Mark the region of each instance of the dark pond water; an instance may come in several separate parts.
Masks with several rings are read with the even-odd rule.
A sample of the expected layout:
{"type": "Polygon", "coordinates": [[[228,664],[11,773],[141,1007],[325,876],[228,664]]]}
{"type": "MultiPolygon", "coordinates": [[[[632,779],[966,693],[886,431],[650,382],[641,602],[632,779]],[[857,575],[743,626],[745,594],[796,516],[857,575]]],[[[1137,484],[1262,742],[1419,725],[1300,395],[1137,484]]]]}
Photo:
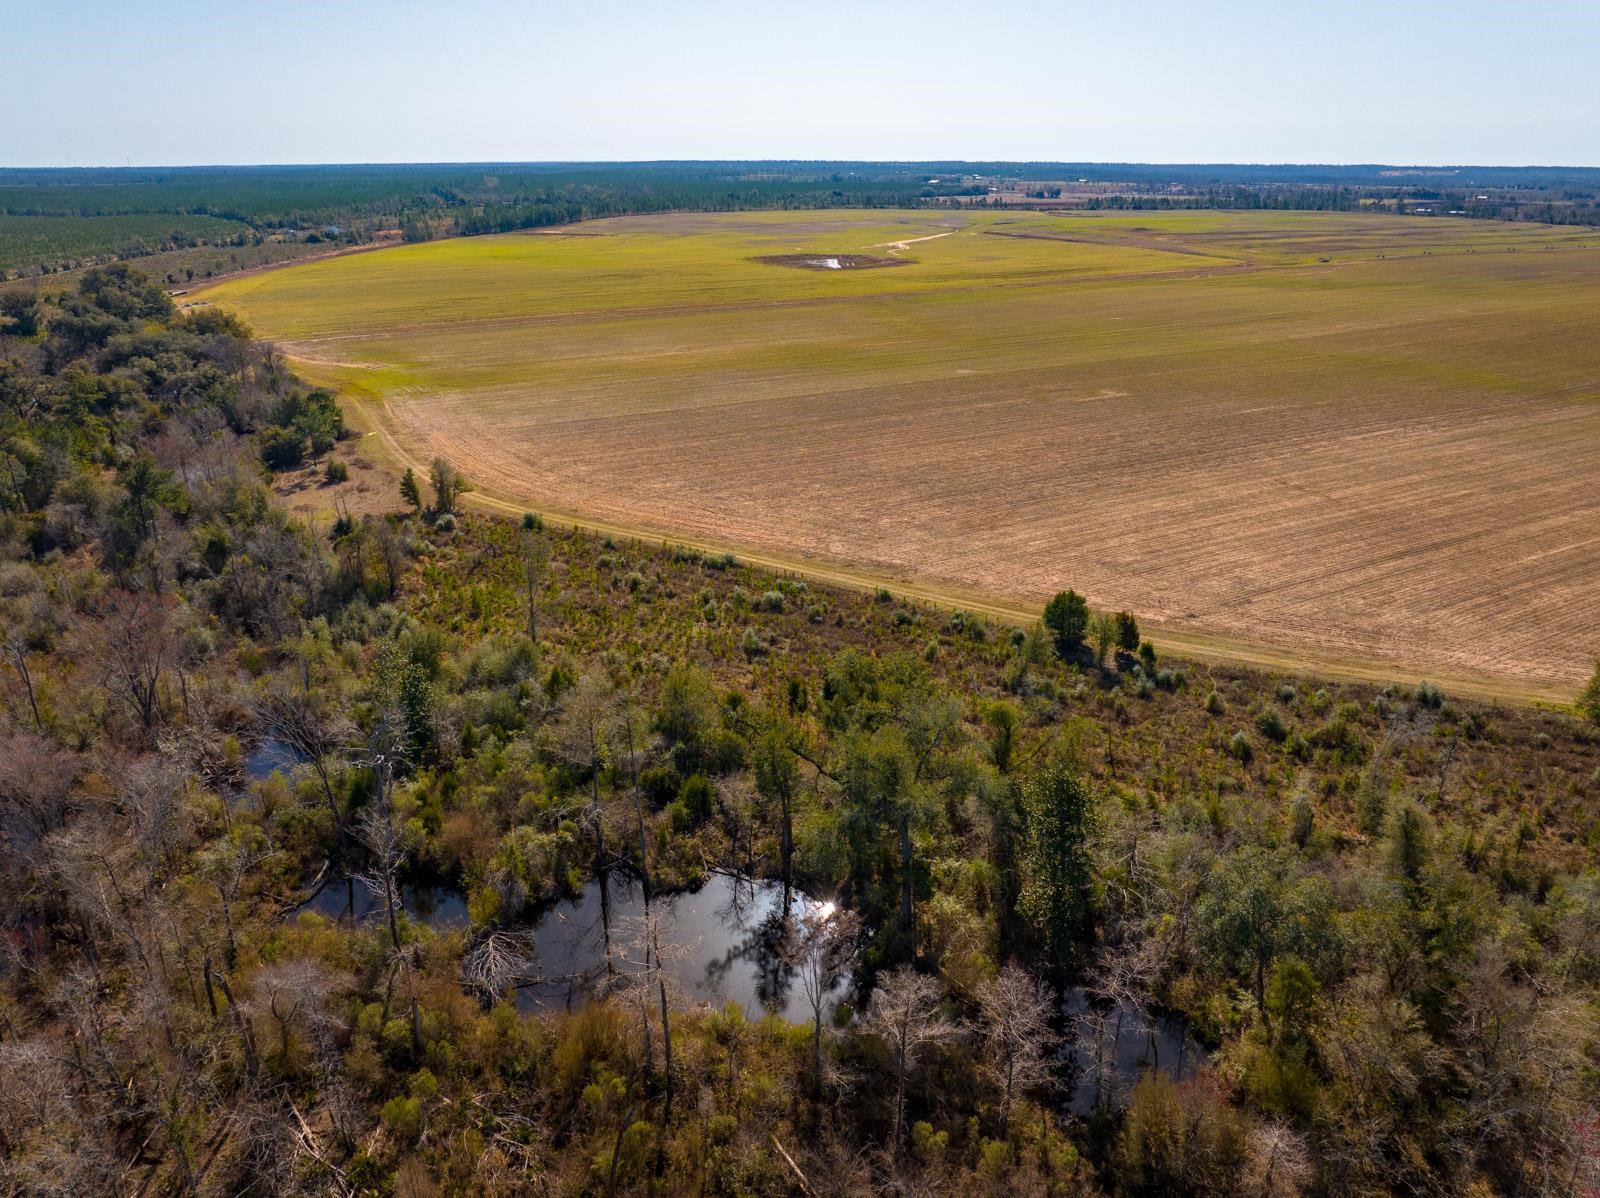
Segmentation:
{"type": "Polygon", "coordinates": [[[221,792],[226,802],[234,808],[250,811],[259,810],[260,796],[248,783],[264,781],[276,772],[287,779],[305,760],[292,747],[277,740],[269,738],[258,743],[254,749],[243,760],[244,786],[226,786],[221,792]]]}
{"type": "MultiPolygon", "coordinates": [[[[406,884],[401,887],[404,909],[410,918],[440,931],[466,927],[469,919],[464,895],[453,888],[406,884]]],[[[372,918],[383,918],[384,913],[370,890],[358,880],[339,878],[332,881],[299,910],[314,912],[330,919],[357,922],[372,918]]]]}
{"type": "MultiPolygon", "coordinates": [[[[782,884],[716,873],[698,891],[653,897],[649,908],[658,920],[670,991],[675,984],[677,1005],[738,1003],[752,1019],[771,1013],[796,1022],[809,1022],[812,1013],[799,981],[778,959],[776,951],[782,904],[782,884]]],[[[631,879],[613,875],[609,883],[609,921],[603,917],[600,882],[591,880],[579,898],[561,903],[544,914],[533,926],[539,981],[518,990],[518,1006],[526,1012],[577,1007],[638,967],[646,906],[640,886],[631,879]]],[[[796,916],[821,904],[791,890],[790,912],[796,916]]],[[[830,996],[829,1011],[848,993],[848,979],[841,979],[830,996]]]]}
{"type": "Polygon", "coordinates": [[[263,780],[278,771],[286,777],[306,759],[292,747],[279,740],[269,738],[261,741],[244,760],[244,772],[250,780],[263,780]]]}
{"type": "Polygon", "coordinates": [[[1206,1052],[1178,1020],[1146,1012],[1123,1002],[1107,1006],[1092,1004],[1081,987],[1067,989],[1062,1008],[1067,1021],[1068,1042],[1064,1055],[1069,1111],[1085,1116],[1098,1109],[1124,1106],[1134,1085],[1148,1070],[1158,1070],[1177,1081],[1190,1077],[1208,1060],[1206,1052]]]}
{"type": "MultiPolygon", "coordinates": [[[[776,949],[781,922],[782,885],[714,872],[698,891],[653,897],[649,908],[658,921],[672,1001],[675,1006],[739,1004],[751,1019],[772,1013],[796,1023],[808,1023],[812,1014],[799,980],[779,961],[776,949]]],[[[591,879],[579,897],[554,905],[533,924],[536,981],[525,982],[516,993],[517,1006],[526,1013],[574,1009],[637,972],[646,910],[641,887],[631,878],[613,874],[608,883],[608,904],[601,903],[601,883],[591,879]]],[[[1140,1010],[1129,1004],[1095,1005],[1080,987],[1071,987],[1061,999],[1067,1038],[1061,1057],[1066,1108],[1077,1116],[1124,1106],[1134,1085],[1149,1070],[1158,1070],[1179,1081],[1190,1077],[1209,1060],[1206,1052],[1178,1020],[1140,1010]]],[[[401,889],[408,916],[441,931],[466,927],[469,922],[464,895],[452,888],[407,884],[401,889]]],[[[358,921],[383,918],[374,897],[362,883],[342,878],[332,881],[302,908],[335,920],[358,921]]],[[[817,909],[821,904],[795,890],[789,900],[792,915],[817,909]]],[[[828,1002],[828,1015],[851,993],[851,978],[837,982],[828,1002]]]]}

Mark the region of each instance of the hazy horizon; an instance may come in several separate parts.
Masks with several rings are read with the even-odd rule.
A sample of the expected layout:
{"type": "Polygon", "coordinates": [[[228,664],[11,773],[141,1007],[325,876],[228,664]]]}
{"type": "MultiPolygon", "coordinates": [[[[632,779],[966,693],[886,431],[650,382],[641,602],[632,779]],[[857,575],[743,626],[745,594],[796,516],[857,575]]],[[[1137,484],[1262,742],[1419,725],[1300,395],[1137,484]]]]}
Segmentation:
{"type": "Polygon", "coordinates": [[[27,162],[0,164],[0,171],[141,171],[230,169],[405,168],[499,166],[660,166],[728,163],[745,165],[788,164],[872,165],[877,166],[931,165],[979,166],[988,165],[1022,165],[1199,169],[1235,167],[1350,168],[1367,166],[1396,169],[1448,171],[1475,169],[1540,170],[1600,170],[1600,162],[1530,162],[1494,161],[1431,162],[1366,159],[1342,161],[1310,160],[1217,160],[1051,159],[1034,156],[1006,159],[988,158],[974,159],[939,156],[917,158],[773,157],[740,157],[718,155],[701,158],[390,159],[306,160],[301,161],[109,162],[58,164],[27,162]]]}
{"type": "Polygon", "coordinates": [[[1600,162],[1591,116],[1600,95],[1591,66],[1600,45],[1586,3],[1555,0],[1534,25],[1482,0],[1467,0],[1445,13],[1366,0],[1298,11],[1262,0],[1225,0],[1204,8],[1160,0],[1131,13],[1088,4],[998,0],[982,12],[944,0],[916,7],[824,0],[804,8],[759,10],[722,0],[679,6],[625,0],[604,10],[531,7],[502,0],[459,0],[446,14],[412,0],[354,0],[340,7],[286,0],[267,19],[194,0],[65,0],[48,6],[0,0],[15,94],[47,98],[0,137],[0,165],[27,167],[785,160],[824,161],[1023,161],[1218,164],[1586,165],[1600,162]]]}

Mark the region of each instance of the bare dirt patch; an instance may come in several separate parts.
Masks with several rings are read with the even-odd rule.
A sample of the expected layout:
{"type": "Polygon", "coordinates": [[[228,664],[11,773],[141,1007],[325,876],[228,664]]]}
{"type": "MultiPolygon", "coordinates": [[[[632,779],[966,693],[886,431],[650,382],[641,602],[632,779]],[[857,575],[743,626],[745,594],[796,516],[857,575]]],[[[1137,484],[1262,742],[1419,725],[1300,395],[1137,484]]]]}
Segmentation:
{"type": "Polygon", "coordinates": [[[344,482],[330,482],[325,474],[327,459],[275,475],[272,489],[282,507],[299,515],[315,517],[383,515],[403,508],[393,479],[359,451],[363,437],[357,436],[341,442],[329,457],[346,465],[348,477],[344,482]]]}
{"type": "Polygon", "coordinates": [[[791,254],[758,256],[750,260],[764,264],[819,271],[868,269],[908,265],[913,260],[895,257],[876,257],[867,255],[843,253],[836,254],[817,253],[813,254],[791,254]]]}

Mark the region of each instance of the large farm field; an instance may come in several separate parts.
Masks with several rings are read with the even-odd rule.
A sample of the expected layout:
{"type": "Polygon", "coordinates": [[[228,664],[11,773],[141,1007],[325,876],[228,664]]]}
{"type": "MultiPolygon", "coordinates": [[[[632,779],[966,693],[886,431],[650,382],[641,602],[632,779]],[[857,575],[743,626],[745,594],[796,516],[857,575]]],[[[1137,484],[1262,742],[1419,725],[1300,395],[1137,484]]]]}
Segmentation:
{"type": "Polygon", "coordinates": [[[930,210],[911,212],[775,212],[618,218],[549,232],[443,241],[321,261],[223,282],[202,297],[237,310],[317,380],[337,384],[396,463],[450,457],[490,501],[725,546],[776,562],[897,582],[966,603],[1022,612],[1069,584],[1101,606],[1133,609],[1169,645],[1320,666],[1428,676],[1526,696],[1567,697],[1590,673],[1600,631],[1600,232],[1364,214],[1236,212],[1042,214],[930,210]]]}

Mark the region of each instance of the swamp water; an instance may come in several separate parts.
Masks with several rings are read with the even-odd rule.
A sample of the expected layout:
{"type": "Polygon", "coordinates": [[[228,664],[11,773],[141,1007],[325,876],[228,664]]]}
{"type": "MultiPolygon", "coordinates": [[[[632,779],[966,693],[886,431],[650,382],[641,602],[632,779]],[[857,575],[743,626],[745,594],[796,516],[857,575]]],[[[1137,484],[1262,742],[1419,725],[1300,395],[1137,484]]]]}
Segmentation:
{"type": "Polygon", "coordinates": [[[268,738],[260,741],[254,749],[245,757],[243,766],[246,777],[253,781],[264,780],[276,771],[287,779],[297,767],[305,763],[306,759],[291,746],[276,739],[268,738]]]}
{"type": "MultiPolygon", "coordinates": [[[[649,911],[656,917],[669,990],[677,989],[677,1004],[721,1006],[735,1001],[751,1019],[773,1013],[794,1022],[809,1022],[812,1014],[799,982],[779,958],[777,950],[781,930],[783,891],[781,883],[713,872],[698,890],[652,897],[649,911]]],[[[638,968],[646,907],[641,887],[634,879],[613,875],[604,904],[600,881],[591,880],[578,898],[561,902],[544,913],[532,926],[539,981],[524,984],[518,991],[518,1007],[528,1012],[575,1008],[638,968]]],[[[790,913],[796,917],[822,905],[791,889],[790,913]]],[[[849,979],[841,979],[829,996],[829,1012],[848,991],[849,979]]]]}
{"type": "Polygon", "coordinates": [[[1065,1020],[1067,1039],[1061,1052],[1066,1106],[1073,1114],[1086,1116],[1097,1110],[1125,1107],[1130,1091],[1147,1071],[1158,1071],[1178,1082],[1189,1078],[1208,1061],[1208,1053],[1178,1020],[1146,1011],[1126,1002],[1095,1004],[1081,987],[1070,987],[1063,996],[1061,1009],[1065,1020]]]}
{"type": "MultiPolygon", "coordinates": [[[[405,913],[410,919],[440,931],[464,928],[469,922],[465,896],[453,887],[406,883],[400,887],[405,913]]],[[[338,921],[358,922],[371,918],[382,918],[384,913],[379,901],[365,884],[351,877],[336,877],[299,908],[338,921]]]]}
{"type": "MultiPolygon", "coordinates": [[[[777,956],[784,890],[778,882],[713,872],[698,890],[655,896],[648,907],[656,918],[672,1002],[677,1007],[738,1005],[752,1020],[772,1013],[794,1023],[809,1023],[812,1012],[797,978],[777,956]]],[[[516,990],[517,1008],[528,1013],[576,1009],[636,973],[642,958],[645,904],[641,885],[629,876],[613,874],[603,903],[601,882],[591,879],[577,897],[554,904],[528,926],[535,950],[534,977],[516,990]]],[[[1060,1008],[1066,1037],[1060,1052],[1062,1099],[1067,1110],[1079,1117],[1124,1106],[1134,1085],[1150,1069],[1180,1081],[1191,1077],[1209,1060],[1205,1050],[1179,1021],[1125,1003],[1095,1004],[1080,986],[1065,991],[1060,1008]]],[[[451,888],[407,884],[402,890],[407,916],[443,932],[468,926],[465,896],[451,888]]],[[[302,908],[329,918],[360,921],[383,915],[363,884],[338,877],[302,908]]],[[[826,1019],[852,991],[852,978],[843,978],[828,995],[826,1019]]],[[[790,913],[797,916],[820,908],[819,901],[791,889],[790,913]]]]}

